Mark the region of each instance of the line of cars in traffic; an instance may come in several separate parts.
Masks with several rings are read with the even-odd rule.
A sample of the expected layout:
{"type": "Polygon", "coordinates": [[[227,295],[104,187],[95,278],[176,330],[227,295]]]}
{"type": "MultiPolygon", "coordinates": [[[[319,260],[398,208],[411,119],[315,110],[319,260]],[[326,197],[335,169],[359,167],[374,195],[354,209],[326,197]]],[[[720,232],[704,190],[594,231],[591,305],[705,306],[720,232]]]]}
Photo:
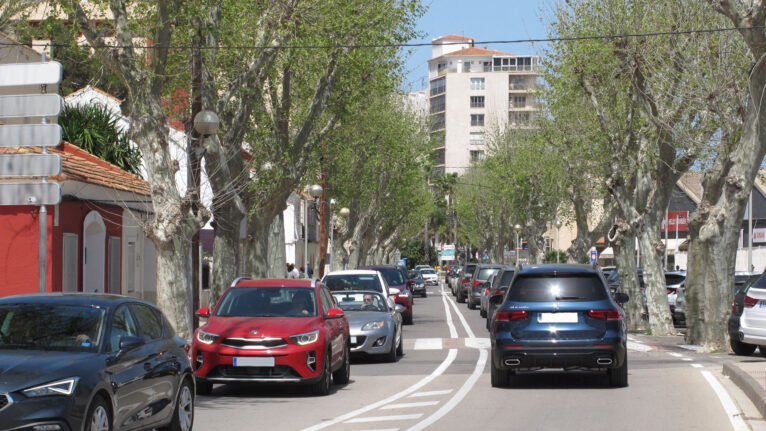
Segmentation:
{"type": "Polygon", "coordinates": [[[621,293],[611,294],[603,274],[597,266],[585,265],[525,265],[517,267],[498,265],[469,263],[458,270],[453,268],[449,276],[449,287],[458,302],[466,302],[469,309],[479,308],[489,330],[492,349],[491,372],[491,384],[495,387],[512,386],[516,373],[550,368],[587,370],[605,374],[613,387],[628,386],[627,333],[621,305],[629,300],[626,294],[621,293]]]}
{"type": "Polygon", "coordinates": [[[321,280],[279,279],[251,280],[243,277],[234,281],[212,308],[200,308],[195,314],[208,320],[194,332],[191,345],[178,337],[165,316],[156,306],[134,298],[105,294],[61,293],[11,296],[0,300],[0,429],[47,431],[96,431],[156,429],[174,431],[190,431],[193,427],[195,394],[209,394],[216,383],[252,382],[305,384],[316,396],[329,394],[332,382],[345,385],[350,379],[350,356],[365,353],[393,362],[403,354],[403,324],[412,322],[412,288],[426,290],[408,277],[405,269],[394,266],[375,266],[362,269],[329,273],[321,280]]]}

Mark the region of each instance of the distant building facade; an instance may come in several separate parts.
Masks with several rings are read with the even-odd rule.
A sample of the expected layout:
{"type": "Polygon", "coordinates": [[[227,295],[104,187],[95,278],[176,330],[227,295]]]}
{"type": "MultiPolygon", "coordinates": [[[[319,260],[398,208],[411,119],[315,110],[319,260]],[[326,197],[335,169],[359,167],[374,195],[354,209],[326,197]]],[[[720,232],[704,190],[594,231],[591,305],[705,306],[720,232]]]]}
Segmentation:
{"type": "Polygon", "coordinates": [[[472,162],[482,159],[488,152],[485,133],[493,128],[503,128],[508,125],[520,127],[529,126],[539,108],[535,97],[540,73],[538,56],[524,56],[475,47],[473,38],[451,35],[433,39],[432,57],[428,62],[430,131],[434,145],[437,173],[462,173],[471,166],[472,162]]]}

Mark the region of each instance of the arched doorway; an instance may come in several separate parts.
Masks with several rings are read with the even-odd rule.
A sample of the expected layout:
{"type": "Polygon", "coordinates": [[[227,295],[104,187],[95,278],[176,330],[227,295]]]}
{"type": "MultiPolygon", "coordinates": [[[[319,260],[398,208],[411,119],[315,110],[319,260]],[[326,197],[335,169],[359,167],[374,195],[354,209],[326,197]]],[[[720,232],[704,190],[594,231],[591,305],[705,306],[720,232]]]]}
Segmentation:
{"type": "Polygon", "coordinates": [[[104,292],[105,266],[105,251],[106,231],[104,222],[100,214],[96,211],[92,211],[86,216],[83,226],[83,292],[104,292]]]}

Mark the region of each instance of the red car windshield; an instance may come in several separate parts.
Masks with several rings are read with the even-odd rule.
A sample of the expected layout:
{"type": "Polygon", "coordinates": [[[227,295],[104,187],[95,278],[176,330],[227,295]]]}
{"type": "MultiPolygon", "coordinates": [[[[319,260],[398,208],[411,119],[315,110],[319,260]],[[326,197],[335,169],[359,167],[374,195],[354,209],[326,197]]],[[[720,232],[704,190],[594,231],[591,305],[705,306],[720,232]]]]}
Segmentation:
{"type": "Polygon", "coordinates": [[[214,315],[225,317],[311,317],[317,315],[316,297],[314,290],[303,287],[238,287],[227,291],[214,315]]]}

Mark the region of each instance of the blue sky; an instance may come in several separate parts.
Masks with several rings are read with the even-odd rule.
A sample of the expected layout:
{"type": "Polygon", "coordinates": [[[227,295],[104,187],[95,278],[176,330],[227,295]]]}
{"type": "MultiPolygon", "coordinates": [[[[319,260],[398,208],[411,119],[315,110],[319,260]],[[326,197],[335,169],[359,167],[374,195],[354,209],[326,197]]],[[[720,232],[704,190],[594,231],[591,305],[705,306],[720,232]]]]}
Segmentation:
{"type": "MultiPolygon", "coordinates": [[[[473,38],[477,41],[533,39],[544,38],[546,34],[545,28],[541,21],[541,16],[549,16],[553,0],[423,0],[424,5],[430,6],[418,25],[418,31],[423,34],[416,42],[428,42],[437,37],[452,34],[464,35],[473,38]]],[[[427,61],[431,56],[431,46],[413,48],[406,64],[407,77],[405,90],[412,91],[424,89],[427,83],[427,61]]],[[[488,45],[490,49],[517,54],[541,54],[542,44],[519,43],[488,45]]]]}

